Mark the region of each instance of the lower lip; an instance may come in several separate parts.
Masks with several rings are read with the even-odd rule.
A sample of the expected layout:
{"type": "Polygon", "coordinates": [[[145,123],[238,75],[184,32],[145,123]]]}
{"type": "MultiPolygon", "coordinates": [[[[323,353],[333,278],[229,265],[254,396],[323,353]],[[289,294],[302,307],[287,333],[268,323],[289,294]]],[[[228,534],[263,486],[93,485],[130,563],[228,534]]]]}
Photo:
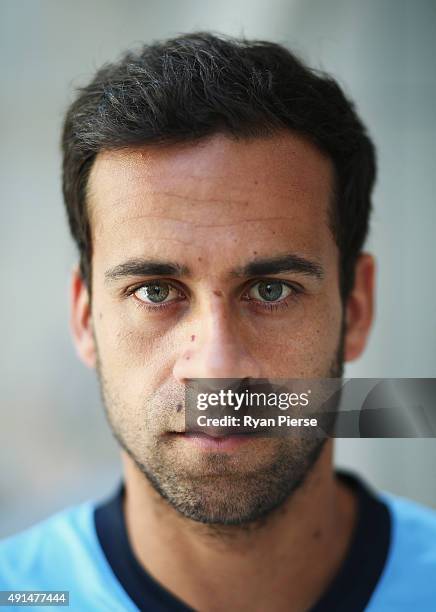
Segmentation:
{"type": "Polygon", "coordinates": [[[240,447],[254,441],[257,437],[253,434],[245,434],[230,435],[218,437],[208,435],[200,433],[181,433],[176,435],[180,438],[186,441],[186,443],[191,444],[201,449],[219,451],[229,451],[240,447]]]}

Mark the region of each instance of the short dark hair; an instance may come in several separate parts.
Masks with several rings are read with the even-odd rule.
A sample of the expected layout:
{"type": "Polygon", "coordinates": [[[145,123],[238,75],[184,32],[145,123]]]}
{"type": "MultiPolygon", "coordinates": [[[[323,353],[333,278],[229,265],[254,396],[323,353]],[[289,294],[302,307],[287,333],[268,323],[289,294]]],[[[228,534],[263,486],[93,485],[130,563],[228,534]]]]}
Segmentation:
{"type": "Polygon", "coordinates": [[[220,132],[238,138],[257,138],[286,129],[304,136],[311,141],[332,160],[335,171],[334,200],[330,214],[332,232],[340,252],[340,293],[344,299],[353,287],[356,261],[366,238],[371,207],[371,195],[376,173],[375,149],[351,101],[346,97],[336,81],[327,75],[309,68],[291,52],[277,43],[239,39],[198,32],[143,46],[138,51],[125,53],[120,60],[103,66],[88,85],[80,89],[65,118],[62,141],[63,159],[63,191],[71,233],[79,249],[81,273],[90,290],[92,252],[91,235],[86,199],[87,180],[95,157],[101,151],[141,145],[170,144],[195,140],[220,132]]]}

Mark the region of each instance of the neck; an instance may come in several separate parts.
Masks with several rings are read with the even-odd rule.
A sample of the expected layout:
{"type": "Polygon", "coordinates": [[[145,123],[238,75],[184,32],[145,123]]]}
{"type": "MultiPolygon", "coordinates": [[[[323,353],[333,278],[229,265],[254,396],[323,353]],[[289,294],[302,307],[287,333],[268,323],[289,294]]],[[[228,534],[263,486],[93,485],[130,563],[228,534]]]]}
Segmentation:
{"type": "Polygon", "coordinates": [[[281,507],[269,515],[268,519],[245,527],[236,526],[216,527],[195,522],[182,516],[158,495],[129,457],[123,453],[126,489],[124,511],[130,543],[139,562],[150,574],[170,591],[195,609],[211,611],[226,609],[251,610],[305,610],[313,605],[327,588],[344,559],[351,536],[356,512],[354,496],[335,478],[332,467],[332,441],[329,440],[305,481],[281,507]]]}

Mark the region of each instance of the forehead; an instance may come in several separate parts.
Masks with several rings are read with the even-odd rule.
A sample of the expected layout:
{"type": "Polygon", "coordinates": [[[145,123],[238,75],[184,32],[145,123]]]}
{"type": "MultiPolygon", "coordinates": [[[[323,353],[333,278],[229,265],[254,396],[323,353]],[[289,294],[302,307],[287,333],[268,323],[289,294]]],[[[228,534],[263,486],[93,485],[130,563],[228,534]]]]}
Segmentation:
{"type": "Polygon", "coordinates": [[[332,239],[329,228],[329,214],[333,190],[333,167],[329,159],[313,145],[300,136],[286,133],[260,139],[238,140],[219,134],[197,142],[163,147],[151,146],[100,153],[94,162],[88,184],[88,204],[94,253],[100,248],[107,257],[114,257],[128,247],[130,256],[144,256],[144,248],[158,249],[186,247],[208,249],[227,242],[227,254],[233,248],[241,250],[248,241],[261,249],[264,244],[272,241],[284,248],[290,240],[289,246],[303,253],[330,247],[332,239]]]}

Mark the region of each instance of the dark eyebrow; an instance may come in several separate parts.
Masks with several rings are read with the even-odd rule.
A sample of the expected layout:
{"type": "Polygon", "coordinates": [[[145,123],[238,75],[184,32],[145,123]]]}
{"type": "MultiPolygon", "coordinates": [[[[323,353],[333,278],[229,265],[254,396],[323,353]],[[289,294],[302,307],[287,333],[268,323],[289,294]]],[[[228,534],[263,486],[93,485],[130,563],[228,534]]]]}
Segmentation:
{"type": "MultiPolygon", "coordinates": [[[[294,254],[288,254],[283,256],[277,256],[272,258],[258,259],[232,271],[231,275],[238,277],[263,276],[271,274],[276,274],[286,272],[294,272],[315,277],[321,280],[324,276],[323,267],[319,264],[294,254]]],[[[105,280],[108,282],[117,280],[124,277],[133,276],[171,276],[176,277],[189,276],[190,272],[189,268],[174,262],[170,262],[140,259],[132,259],[109,269],[105,273],[105,280]]]]}
{"type": "Polygon", "coordinates": [[[315,262],[294,254],[285,254],[287,255],[263,259],[259,259],[249,263],[242,267],[235,270],[234,273],[237,276],[261,276],[286,272],[294,272],[322,279],[324,276],[324,271],[321,265],[315,262]]]}
{"type": "Polygon", "coordinates": [[[188,275],[189,272],[187,268],[176,263],[137,259],[133,259],[109,269],[105,273],[105,277],[106,281],[111,281],[128,276],[174,276],[178,277],[188,275]]]}

